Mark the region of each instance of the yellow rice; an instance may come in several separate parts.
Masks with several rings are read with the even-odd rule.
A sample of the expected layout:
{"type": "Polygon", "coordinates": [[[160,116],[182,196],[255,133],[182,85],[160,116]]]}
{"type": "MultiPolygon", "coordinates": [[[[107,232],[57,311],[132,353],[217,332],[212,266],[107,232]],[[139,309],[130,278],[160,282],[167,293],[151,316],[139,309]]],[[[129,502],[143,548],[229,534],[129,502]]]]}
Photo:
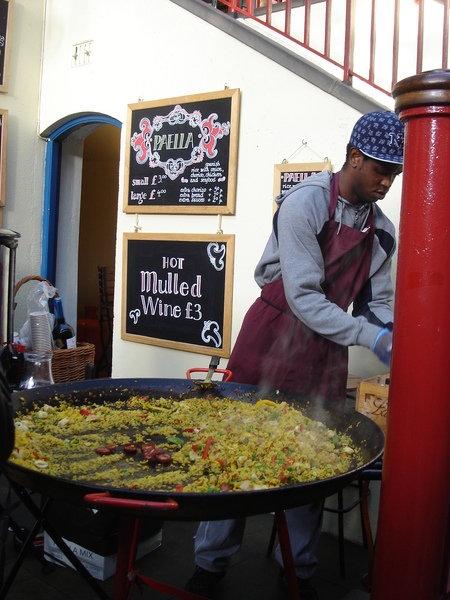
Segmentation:
{"type": "Polygon", "coordinates": [[[57,477],[113,488],[179,492],[217,492],[262,489],[309,482],[331,477],[347,471],[359,462],[359,449],[353,446],[350,438],[308,418],[303,412],[284,402],[259,401],[256,405],[230,399],[193,398],[184,400],[133,396],[125,400],[96,404],[74,405],[64,400],[17,415],[15,447],[10,460],[16,464],[57,477]],[[170,463],[152,465],[144,459],[139,445],[152,441],[171,455],[170,463]],[[110,455],[98,455],[96,449],[113,443],[117,448],[110,455]],[[137,443],[137,454],[125,454],[123,446],[131,442],[137,443]]]}

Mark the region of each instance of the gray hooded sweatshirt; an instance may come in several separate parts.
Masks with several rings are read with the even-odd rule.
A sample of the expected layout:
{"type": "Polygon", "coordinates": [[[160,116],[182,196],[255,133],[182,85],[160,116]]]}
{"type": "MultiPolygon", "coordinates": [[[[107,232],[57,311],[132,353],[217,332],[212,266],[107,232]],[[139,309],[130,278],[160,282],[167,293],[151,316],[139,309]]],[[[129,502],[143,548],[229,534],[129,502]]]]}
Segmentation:
{"type": "Polygon", "coordinates": [[[279,207],[277,222],[255,271],[255,280],[261,288],[265,285],[282,277],[287,301],[295,316],[311,329],[326,338],[343,346],[358,345],[372,349],[375,339],[381,328],[387,326],[392,329],[393,316],[390,304],[394,297],[391,276],[391,261],[395,248],[395,230],[392,223],[376,204],[368,204],[358,209],[340,197],[333,218],[342,224],[363,230],[370,210],[374,213],[375,234],[373,244],[369,279],[353,303],[352,315],[326,299],[322,286],[325,278],[324,263],[318,237],[329,218],[331,172],[324,171],[306,179],[275,199],[279,207]]]}

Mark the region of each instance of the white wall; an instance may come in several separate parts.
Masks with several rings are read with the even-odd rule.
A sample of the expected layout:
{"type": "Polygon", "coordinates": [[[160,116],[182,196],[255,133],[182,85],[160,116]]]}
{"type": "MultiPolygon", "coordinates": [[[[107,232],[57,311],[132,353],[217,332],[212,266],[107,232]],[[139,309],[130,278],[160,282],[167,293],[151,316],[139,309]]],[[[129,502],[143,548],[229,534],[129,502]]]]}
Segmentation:
{"type": "MultiPolygon", "coordinates": [[[[3,227],[21,233],[16,254],[17,261],[16,282],[25,276],[40,274],[41,256],[45,142],[38,135],[38,113],[43,16],[44,0],[16,0],[12,30],[9,87],[7,92],[0,94],[0,106],[8,111],[8,136],[6,152],[6,205],[3,209],[3,227]]],[[[26,311],[27,292],[24,286],[17,294],[18,305],[16,322],[23,322],[26,311]]]]}
{"type": "MultiPolygon", "coordinates": [[[[306,162],[328,157],[337,170],[345,159],[345,149],[353,124],[360,115],[354,110],[167,0],[130,0],[125,4],[118,0],[48,0],[44,45],[44,62],[39,122],[42,131],[59,119],[73,113],[95,111],[115,117],[125,125],[127,105],[142,100],[154,100],[220,90],[225,86],[241,89],[241,108],[237,184],[236,215],[224,217],[222,223],[223,233],[236,235],[232,336],[234,342],[245,312],[259,292],[253,278],[253,272],[271,229],[273,174],[273,165],[288,157],[291,162],[306,162]],[[71,68],[72,45],[86,40],[93,40],[92,65],[71,68]]],[[[210,357],[121,340],[120,334],[122,245],[122,233],[134,231],[135,215],[122,213],[123,159],[126,138],[122,135],[120,188],[119,192],[116,267],[116,291],[113,377],[184,377],[187,368],[207,365],[210,357]]],[[[216,233],[217,216],[168,215],[139,215],[141,232],[216,233]]],[[[366,349],[351,353],[350,371],[365,376],[384,371],[384,367],[366,349]]],[[[382,205],[392,220],[398,222],[401,186],[397,184],[382,205]]]]}
{"type": "Polygon", "coordinates": [[[61,173],[60,187],[59,220],[57,248],[57,261],[54,285],[56,285],[61,296],[64,300],[64,312],[67,322],[76,325],[78,280],[77,274],[78,264],[79,232],[79,220],[81,200],[80,192],[81,188],[83,161],[83,142],[75,138],[66,139],[62,145],[61,158],[65,166],[61,173]]]}

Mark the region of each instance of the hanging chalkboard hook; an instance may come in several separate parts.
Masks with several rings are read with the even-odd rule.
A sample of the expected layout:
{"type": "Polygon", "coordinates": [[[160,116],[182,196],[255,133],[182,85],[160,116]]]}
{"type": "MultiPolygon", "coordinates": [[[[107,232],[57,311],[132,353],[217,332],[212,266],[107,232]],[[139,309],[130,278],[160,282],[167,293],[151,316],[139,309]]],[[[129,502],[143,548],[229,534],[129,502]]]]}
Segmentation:
{"type": "Polygon", "coordinates": [[[134,226],[134,230],[136,233],[142,229],[142,228],[139,224],[139,218],[137,212],[136,214],[136,221],[134,226]]]}
{"type": "MultiPolygon", "coordinates": [[[[301,146],[296,149],[295,152],[291,154],[288,158],[289,159],[283,159],[282,163],[284,164],[289,163],[290,159],[296,154],[305,148],[309,146],[307,140],[303,139],[302,140],[301,146]]],[[[321,158],[321,156],[311,148],[309,147],[310,150],[320,158],[321,158]]],[[[328,157],[324,158],[324,162],[328,162],[328,157]]]]}
{"type": "Polygon", "coordinates": [[[218,225],[217,234],[223,234],[222,225],[222,215],[219,214],[218,217],[218,225]]]}
{"type": "Polygon", "coordinates": [[[286,160],[286,158],[282,160],[282,164],[286,164],[289,163],[290,158],[291,158],[304,147],[307,146],[307,141],[306,141],[303,139],[300,147],[297,148],[294,153],[292,153],[286,160]]]}

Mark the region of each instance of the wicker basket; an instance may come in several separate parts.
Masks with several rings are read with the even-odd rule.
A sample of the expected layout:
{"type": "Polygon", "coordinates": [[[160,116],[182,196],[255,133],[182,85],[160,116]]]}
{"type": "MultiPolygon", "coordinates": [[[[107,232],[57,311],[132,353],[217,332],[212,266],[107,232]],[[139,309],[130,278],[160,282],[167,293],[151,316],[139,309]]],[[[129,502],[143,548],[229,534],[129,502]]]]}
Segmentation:
{"type": "MultiPolygon", "coordinates": [[[[73,381],[84,380],[86,377],[86,367],[90,364],[94,365],[95,355],[95,345],[90,343],[77,343],[77,347],[72,349],[57,349],[52,352],[52,374],[55,383],[63,383],[73,381]]],[[[35,275],[25,277],[16,284],[14,290],[15,296],[22,285],[32,280],[44,282],[45,281],[51,285],[51,282],[40,276],[35,275]]],[[[59,296],[56,292],[55,296],[59,296]]]]}
{"type": "Polygon", "coordinates": [[[84,380],[86,377],[86,366],[90,364],[94,365],[95,353],[95,348],[94,344],[88,343],[77,343],[77,347],[72,349],[54,350],[52,360],[52,372],[55,383],[63,383],[73,381],[84,380]]]}

